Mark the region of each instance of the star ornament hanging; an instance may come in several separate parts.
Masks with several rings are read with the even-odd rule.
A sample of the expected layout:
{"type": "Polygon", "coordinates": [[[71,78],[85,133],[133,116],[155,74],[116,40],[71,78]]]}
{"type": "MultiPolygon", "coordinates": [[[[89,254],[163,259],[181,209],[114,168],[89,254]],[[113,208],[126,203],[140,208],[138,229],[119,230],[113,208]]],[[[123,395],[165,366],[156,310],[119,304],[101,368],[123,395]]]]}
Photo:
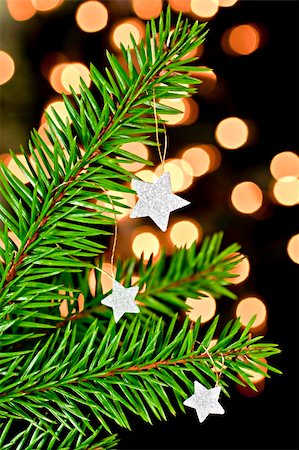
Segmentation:
{"type": "Polygon", "coordinates": [[[208,389],[200,383],[198,381],[194,381],[194,395],[186,399],[183,403],[184,405],[195,409],[200,423],[201,423],[211,414],[218,414],[222,415],[225,411],[219,402],[219,397],[221,390],[221,388],[217,386],[213,388],[208,389]]]}
{"type": "Polygon", "coordinates": [[[115,322],[118,322],[122,316],[126,313],[139,313],[140,309],[134,301],[139,289],[137,286],[126,288],[119,283],[114,279],[113,284],[112,293],[103,299],[101,303],[106,306],[111,307],[113,311],[115,322]]]}
{"type": "Polygon", "coordinates": [[[166,172],[153,183],[136,180],[132,180],[132,188],[136,191],[139,198],[130,215],[131,218],[150,217],[162,231],[166,231],[168,225],[170,213],[174,211],[190,204],[190,202],[172,193],[171,187],[170,172],[166,172]]]}

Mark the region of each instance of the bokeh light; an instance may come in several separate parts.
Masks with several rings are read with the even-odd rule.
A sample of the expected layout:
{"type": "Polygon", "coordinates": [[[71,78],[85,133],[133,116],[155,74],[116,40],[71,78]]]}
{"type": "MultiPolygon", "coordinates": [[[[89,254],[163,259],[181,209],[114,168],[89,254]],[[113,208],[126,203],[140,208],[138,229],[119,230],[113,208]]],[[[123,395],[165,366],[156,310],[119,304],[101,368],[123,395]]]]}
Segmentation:
{"type": "Polygon", "coordinates": [[[228,278],[228,281],[233,284],[238,284],[246,280],[249,275],[250,269],[250,264],[248,258],[241,254],[237,253],[236,255],[239,255],[244,258],[231,270],[230,269],[230,274],[239,275],[233,278],[228,278]]]}
{"type": "Polygon", "coordinates": [[[191,7],[191,11],[196,15],[201,18],[209,19],[213,17],[218,11],[219,7],[219,3],[218,0],[191,0],[190,7],[191,7]]]}
{"type": "Polygon", "coordinates": [[[191,310],[186,313],[190,319],[192,321],[196,322],[201,317],[201,323],[205,323],[212,319],[216,312],[216,302],[214,298],[209,293],[205,292],[200,292],[205,296],[197,299],[189,298],[186,299],[186,304],[191,307],[191,310]]]}
{"type": "Polygon", "coordinates": [[[270,166],[270,170],[273,177],[277,180],[284,177],[291,176],[295,177],[299,177],[299,156],[294,153],[295,152],[286,151],[278,154],[274,156],[271,162],[270,166]]]}
{"type": "Polygon", "coordinates": [[[231,201],[236,210],[244,214],[252,214],[256,212],[262,205],[263,201],[263,194],[260,188],[254,183],[249,181],[245,181],[236,185],[233,190],[231,196],[231,201]]]}
{"type": "Polygon", "coordinates": [[[80,87],[81,83],[80,78],[82,78],[86,85],[90,88],[91,82],[90,73],[88,68],[84,64],[80,63],[73,63],[65,66],[61,73],[61,84],[65,89],[67,93],[71,93],[69,86],[71,86],[77,94],[80,94],[80,87]]]}
{"type": "Polygon", "coordinates": [[[1,50],[0,53],[0,68],[1,66],[0,75],[0,85],[4,84],[9,81],[12,77],[14,73],[15,69],[15,66],[13,58],[7,53],[1,50]]]}
{"type": "Polygon", "coordinates": [[[157,180],[157,177],[153,171],[148,169],[144,169],[139,171],[134,174],[139,177],[142,180],[147,182],[152,183],[157,180]]]}
{"type": "Polygon", "coordinates": [[[68,90],[64,88],[64,87],[61,80],[63,70],[68,67],[69,63],[59,63],[52,68],[49,74],[49,80],[52,87],[56,92],[61,93],[68,93],[68,90]]]}
{"type": "MultiPolygon", "coordinates": [[[[122,149],[128,152],[138,156],[146,160],[148,159],[148,149],[146,145],[142,143],[138,142],[130,142],[122,145],[122,149]]],[[[119,163],[121,167],[131,172],[135,172],[141,170],[145,165],[145,164],[138,162],[133,162],[131,163],[119,163]]]]}
{"type": "Polygon", "coordinates": [[[185,113],[183,118],[180,123],[180,125],[184,125],[185,126],[193,124],[198,119],[199,113],[199,106],[197,102],[192,98],[185,98],[184,97],[183,102],[185,106],[185,113]]]}
{"type": "Polygon", "coordinates": [[[10,14],[13,19],[17,21],[24,21],[28,20],[34,16],[36,12],[36,9],[32,3],[31,0],[6,0],[7,2],[7,6],[10,14]]]}
{"type": "MultiPolygon", "coordinates": [[[[201,80],[202,84],[198,85],[197,89],[200,96],[206,96],[210,95],[210,93],[214,91],[217,85],[217,78],[216,73],[212,70],[206,70],[208,71],[203,71],[193,72],[189,74],[201,80]]],[[[205,68],[204,66],[201,67],[205,68]]]]}
{"type": "MultiPolygon", "coordinates": [[[[242,368],[248,376],[251,382],[254,384],[257,391],[254,391],[246,382],[244,378],[239,374],[238,377],[246,386],[242,386],[238,384],[236,386],[239,392],[243,395],[247,397],[255,397],[264,391],[265,383],[265,376],[261,373],[256,372],[251,369],[242,368]]],[[[266,374],[267,372],[267,368],[256,362],[252,362],[266,374]]],[[[264,358],[259,358],[260,363],[267,363],[267,360],[264,358]]]]}
{"type": "Polygon", "coordinates": [[[111,210],[111,212],[103,212],[102,214],[107,217],[114,218],[116,217],[117,221],[119,221],[125,218],[130,215],[131,209],[136,204],[135,196],[133,193],[118,191],[114,191],[110,190],[105,193],[108,197],[108,201],[104,202],[99,200],[96,201],[97,204],[111,210]],[[126,207],[122,207],[117,205],[116,203],[120,203],[126,207]],[[113,208],[109,200],[114,203],[114,210],[113,208]],[[116,196],[118,198],[112,198],[116,196]]]}
{"type": "Polygon", "coordinates": [[[71,121],[69,115],[65,106],[64,102],[60,100],[54,100],[47,105],[45,109],[45,113],[46,111],[52,119],[56,121],[55,115],[53,113],[52,108],[54,109],[64,123],[68,118],[69,122],[71,121]]]}
{"type": "MultiPolygon", "coordinates": [[[[191,186],[193,179],[192,172],[192,168],[190,164],[186,161],[178,158],[172,158],[165,161],[164,168],[165,172],[169,172],[170,173],[172,192],[181,192],[185,190],[191,186]]],[[[155,173],[156,177],[160,177],[162,173],[162,163],[156,168],[155,173]]]]}
{"type": "Polygon", "coordinates": [[[231,117],[224,119],[218,124],[216,128],[215,135],[217,142],[223,147],[227,149],[237,149],[243,146],[247,141],[249,133],[249,129],[245,122],[241,119],[236,117],[231,117]]]}
{"type": "Polygon", "coordinates": [[[219,6],[222,7],[230,7],[236,4],[238,0],[219,0],[219,6]]]}
{"type": "Polygon", "coordinates": [[[196,147],[187,148],[182,155],[183,160],[188,162],[191,168],[192,175],[198,177],[203,175],[209,171],[211,163],[211,159],[209,154],[205,149],[200,146],[196,147]]]}
{"type": "Polygon", "coordinates": [[[169,232],[169,237],[172,243],[178,248],[183,247],[190,248],[190,247],[194,241],[198,242],[202,237],[202,230],[200,225],[194,221],[188,220],[180,220],[172,225],[169,232]]]}
{"type": "Polygon", "coordinates": [[[260,32],[257,26],[253,24],[243,24],[231,28],[224,33],[221,40],[221,44],[224,51],[228,54],[233,56],[237,56],[242,55],[242,56],[251,54],[259,48],[261,40],[260,32]]]}
{"type": "MultiPolygon", "coordinates": [[[[116,269],[114,265],[113,266],[109,263],[105,262],[106,263],[103,263],[101,268],[103,272],[101,272],[100,279],[100,283],[103,294],[105,294],[111,290],[112,288],[113,283],[113,279],[112,275],[115,274],[116,269]]],[[[91,269],[88,276],[88,283],[91,295],[95,298],[97,291],[100,289],[97,285],[96,269],[91,269]]]]}
{"type": "Polygon", "coordinates": [[[140,18],[146,20],[153,18],[157,18],[160,14],[162,10],[163,5],[162,4],[162,0],[132,0],[132,3],[133,9],[136,15],[140,18]]]}
{"type": "Polygon", "coordinates": [[[191,0],[169,0],[169,3],[171,7],[174,11],[178,12],[183,11],[181,12],[185,13],[191,12],[191,0]]]}
{"type": "Polygon", "coordinates": [[[132,34],[137,44],[138,45],[145,34],[145,25],[141,20],[137,19],[127,19],[124,21],[120,22],[116,25],[112,31],[111,36],[111,42],[114,47],[119,50],[121,48],[120,44],[122,43],[125,48],[133,48],[133,45],[131,41],[130,35],[132,34]]]}
{"type": "Polygon", "coordinates": [[[134,238],[132,244],[132,248],[133,252],[137,258],[141,258],[142,254],[144,255],[144,260],[150,260],[151,255],[156,256],[159,254],[160,248],[160,242],[157,236],[153,232],[149,232],[145,231],[137,234],[134,238]]]}
{"type": "MultiPolygon", "coordinates": [[[[11,158],[8,162],[7,166],[8,168],[21,182],[25,184],[29,181],[25,174],[23,173],[13,158],[11,158]]],[[[15,155],[19,161],[23,164],[28,171],[30,171],[29,167],[26,160],[25,156],[21,154],[16,154],[18,155],[15,155]]],[[[34,164],[32,160],[31,162],[33,166],[34,166],[34,164]]]]}
{"type": "Polygon", "coordinates": [[[291,260],[297,264],[299,264],[299,234],[295,234],[288,242],[287,247],[287,252],[291,260]]]}
{"type": "Polygon", "coordinates": [[[106,27],[108,20],[108,11],[106,7],[102,3],[98,1],[91,0],[80,4],[76,12],[76,21],[80,29],[86,32],[91,33],[97,32],[101,30],[106,27]]]}
{"type": "Polygon", "coordinates": [[[159,101],[160,104],[176,109],[181,112],[174,114],[169,114],[171,113],[165,114],[159,114],[160,118],[166,122],[166,125],[171,126],[177,125],[181,124],[184,120],[186,116],[186,110],[187,104],[186,99],[180,98],[176,98],[178,99],[163,99],[159,101]]]}
{"type": "Polygon", "coordinates": [[[265,325],[267,318],[267,310],[265,305],[263,301],[256,297],[248,297],[241,300],[238,304],[236,310],[236,317],[240,317],[240,321],[243,327],[246,327],[248,323],[255,314],[256,316],[255,321],[249,331],[256,332],[259,330],[265,325]]]}
{"type": "Polygon", "coordinates": [[[31,0],[32,4],[36,9],[38,11],[42,12],[46,12],[51,10],[54,9],[62,4],[63,0],[31,0]]]}
{"type": "Polygon", "coordinates": [[[287,206],[293,206],[299,203],[299,179],[295,177],[291,176],[287,176],[281,178],[275,182],[273,189],[273,194],[276,201],[282,205],[287,206]]]}

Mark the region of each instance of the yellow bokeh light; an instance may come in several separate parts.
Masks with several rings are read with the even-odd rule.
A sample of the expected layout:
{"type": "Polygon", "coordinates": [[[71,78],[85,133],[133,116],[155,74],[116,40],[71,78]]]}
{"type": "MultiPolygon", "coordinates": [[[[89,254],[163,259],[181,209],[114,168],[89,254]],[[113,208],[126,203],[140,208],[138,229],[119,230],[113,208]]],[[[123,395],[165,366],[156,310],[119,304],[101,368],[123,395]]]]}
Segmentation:
{"type": "Polygon", "coordinates": [[[191,12],[191,0],[169,0],[169,3],[171,7],[174,11],[178,12],[183,11],[181,12],[185,13],[191,12]]]}
{"type": "Polygon", "coordinates": [[[209,171],[211,162],[210,156],[208,152],[202,147],[198,146],[199,147],[192,147],[185,150],[182,156],[183,160],[188,162],[190,166],[192,171],[192,175],[198,177],[203,175],[209,171]]]}
{"type": "Polygon", "coordinates": [[[216,303],[215,299],[211,295],[206,292],[202,292],[200,293],[206,296],[198,299],[188,298],[186,300],[186,304],[191,307],[190,311],[186,313],[189,316],[190,320],[196,322],[201,317],[201,323],[205,323],[212,319],[216,312],[216,303]]]}
{"type": "Polygon", "coordinates": [[[108,195],[108,202],[105,202],[97,200],[97,204],[104,207],[113,210],[110,212],[103,212],[103,215],[114,219],[116,217],[118,221],[119,221],[125,218],[130,214],[131,210],[136,202],[134,194],[126,192],[121,192],[109,190],[106,194],[108,195]],[[117,205],[116,202],[120,203],[128,207],[122,207],[117,205]],[[111,204],[113,201],[114,207],[111,204]],[[117,198],[112,197],[118,197],[117,198]]]}
{"type": "Polygon", "coordinates": [[[0,85],[4,84],[9,81],[12,77],[14,73],[15,69],[15,66],[13,58],[7,53],[3,51],[0,51],[0,68],[1,66],[0,75],[0,85]]]}
{"type": "Polygon", "coordinates": [[[152,183],[157,180],[157,177],[153,171],[148,169],[143,169],[145,170],[141,170],[137,172],[136,171],[136,176],[137,176],[142,180],[147,182],[152,183]]]}
{"type": "MultiPolygon", "coordinates": [[[[185,190],[191,186],[193,179],[192,172],[192,168],[190,164],[186,161],[181,159],[173,158],[165,161],[164,168],[165,172],[169,172],[170,173],[172,192],[181,192],[185,190]]],[[[162,172],[162,163],[156,168],[155,173],[156,177],[160,177],[162,172]]]]}
{"type": "Polygon", "coordinates": [[[125,48],[133,48],[133,45],[131,41],[130,34],[132,34],[137,44],[139,44],[141,40],[145,34],[145,25],[141,20],[137,19],[128,19],[121,22],[116,25],[112,32],[111,37],[111,42],[113,46],[117,49],[121,48],[120,44],[122,43],[125,48]]]}
{"type": "Polygon", "coordinates": [[[181,124],[186,126],[187,125],[193,124],[198,118],[199,114],[199,108],[198,104],[194,99],[190,98],[185,98],[184,97],[183,102],[185,105],[185,112],[184,117],[180,123],[181,124]]]}
{"type": "Polygon", "coordinates": [[[71,63],[73,64],[68,64],[62,69],[61,76],[61,84],[65,89],[67,93],[71,93],[70,86],[71,86],[77,94],[80,94],[80,87],[81,83],[80,78],[82,78],[86,85],[90,88],[91,82],[90,73],[88,69],[84,64],[80,63],[71,63]]]}
{"type": "Polygon", "coordinates": [[[291,176],[295,177],[299,177],[299,157],[294,152],[286,151],[278,154],[274,156],[271,162],[270,166],[270,170],[273,177],[277,180],[284,177],[291,176]]]}
{"type": "MultiPolygon", "coordinates": [[[[146,145],[142,143],[138,142],[130,142],[122,145],[121,149],[138,156],[146,160],[148,159],[148,149],[146,145]]],[[[129,171],[134,172],[141,170],[145,165],[145,164],[138,162],[133,162],[131,163],[119,163],[121,167],[129,171]]]]}
{"type": "Polygon", "coordinates": [[[238,0],[219,0],[219,6],[222,7],[230,7],[236,4],[238,0]]]}
{"type": "Polygon", "coordinates": [[[295,234],[288,242],[287,247],[287,252],[292,261],[296,263],[297,264],[299,264],[299,234],[295,234]]]}
{"type": "Polygon", "coordinates": [[[245,181],[236,185],[233,190],[231,195],[231,199],[232,203],[236,210],[244,214],[252,214],[258,210],[262,206],[263,200],[263,194],[260,188],[254,183],[249,181],[245,181]]]}
{"type": "Polygon", "coordinates": [[[245,327],[254,315],[256,315],[255,321],[250,329],[250,330],[255,332],[261,329],[264,325],[266,321],[267,317],[267,310],[265,305],[262,300],[256,297],[248,297],[241,300],[238,304],[236,310],[236,317],[240,317],[240,320],[243,327],[245,327]]]}
{"type": "Polygon", "coordinates": [[[100,1],[90,0],[83,3],[81,3],[76,12],[76,21],[79,28],[84,31],[90,33],[98,32],[99,31],[106,27],[108,20],[108,11],[106,7],[100,1]]]}
{"type": "Polygon", "coordinates": [[[36,9],[37,10],[43,12],[49,11],[59,6],[60,6],[63,1],[64,0],[31,0],[32,4],[36,9]]]}
{"type": "Polygon", "coordinates": [[[63,101],[57,100],[58,101],[53,101],[46,106],[45,111],[46,112],[56,121],[55,115],[53,114],[52,109],[53,108],[60,117],[63,122],[66,122],[67,118],[68,119],[70,123],[70,118],[64,103],[63,101]]]}
{"type": "Polygon", "coordinates": [[[69,63],[59,63],[52,68],[49,74],[49,80],[51,85],[56,92],[61,93],[68,93],[68,90],[64,88],[63,84],[62,83],[61,78],[63,70],[69,66],[69,63]]]}
{"type": "Polygon", "coordinates": [[[162,4],[162,0],[152,0],[148,1],[142,0],[132,0],[132,3],[133,9],[136,15],[142,19],[147,20],[153,17],[153,18],[157,18],[160,14],[162,10],[163,5],[162,4]]]}
{"type": "Polygon", "coordinates": [[[208,19],[213,17],[218,11],[219,7],[219,3],[218,0],[191,0],[190,6],[193,13],[202,18],[208,19]]]}
{"type": "Polygon", "coordinates": [[[286,176],[288,177],[283,177],[276,181],[273,188],[273,194],[277,202],[285,206],[293,206],[299,203],[299,179],[295,177],[291,176],[286,176]]]}
{"type": "Polygon", "coordinates": [[[35,15],[36,11],[36,9],[33,5],[31,1],[32,0],[7,0],[7,6],[10,14],[13,19],[17,21],[25,21],[31,18],[35,15]]]}
{"type": "Polygon", "coordinates": [[[237,254],[243,257],[243,259],[231,270],[230,271],[231,274],[238,275],[237,277],[232,278],[228,278],[228,281],[233,284],[238,284],[242,282],[249,276],[250,268],[250,264],[248,258],[241,254],[237,254]]]}
{"type": "Polygon", "coordinates": [[[241,119],[236,117],[230,117],[223,120],[218,124],[216,128],[215,135],[217,142],[223,147],[227,149],[236,149],[242,147],[247,141],[249,133],[249,129],[245,122],[241,119]]]}
{"type": "Polygon", "coordinates": [[[157,256],[160,250],[160,242],[157,236],[150,232],[141,232],[134,237],[132,245],[132,249],[134,253],[137,258],[141,258],[142,254],[144,254],[144,260],[149,260],[152,255],[157,256]]]}
{"type": "Polygon", "coordinates": [[[228,45],[230,50],[239,55],[248,55],[252,53],[259,48],[260,42],[260,35],[258,30],[255,26],[248,24],[243,24],[245,25],[240,25],[233,28],[229,32],[228,37],[228,45]]]}
{"type": "Polygon", "coordinates": [[[175,99],[163,99],[158,102],[161,103],[161,104],[178,110],[182,112],[175,114],[159,114],[159,115],[161,119],[166,121],[166,125],[177,125],[183,122],[183,121],[186,116],[186,107],[187,103],[183,100],[187,100],[186,99],[179,98],[175,99]]]}
{"type": "MultiPolygon", "coordinates": [[[[18,166],[14,159],[11,158],[7,165],[7,166],[12,173],[23,183],[25,184],[29,181],[25,174],[24,174],[18,166]]],[[[20,154],[21,155],[16,155],[17,159],[24,165],[26,169],[30,172],[30,170],[25,157],[24,155],[20,154]]]]}
{"type": "Polygon", "coordinates": [[[190,247],[194,241],[198,242],[202,237],[202,230],[199,224],[189,220],[182,220],[175,223],[170,229],[169,236],[172,243],[178,248],[183,247],[190,248],[190,247]]]}

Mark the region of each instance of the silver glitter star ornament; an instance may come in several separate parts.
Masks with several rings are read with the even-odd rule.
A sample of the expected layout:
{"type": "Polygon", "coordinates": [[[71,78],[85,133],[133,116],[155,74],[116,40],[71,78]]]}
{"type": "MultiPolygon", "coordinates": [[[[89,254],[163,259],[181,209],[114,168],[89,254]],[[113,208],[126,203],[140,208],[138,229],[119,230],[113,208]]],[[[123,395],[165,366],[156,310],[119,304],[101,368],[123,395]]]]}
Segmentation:
{"type": "Polygon", "coordinates": [[[136,180],[132,180],[132,188],[136,191],[139,198],[130,215],[131,218],[146,217],[150,217],[162,231],[166,231],[168,225],[170,213],[174,211],[190,204],[190,202],[172,193],[171,187],[170,172],[166,172],[153,183],[136,180]]]}
{"type": "Polygon", "coordinates": [[[225,411],[218,401],[221,390],[221,388],[217,386],[213,388],[208,389],[200,383],[198,381],[194,381],[194,394],[183,402],[184,405],[195,409],[200,423],[201,423],[206,419],[209,414],[224,414],[225,411]]]}
{"type": "Polygon", "coordinates": [[[112,293],[103,299],[101,303],[106,306],[112,307],[113,311],[115,322],[118,322],[122,316],[126,313],[139,313],[140,311],[134,300],[139,290],[138,286],[126,288],[119,283],[114,279],[113,284],[112,293]]]}

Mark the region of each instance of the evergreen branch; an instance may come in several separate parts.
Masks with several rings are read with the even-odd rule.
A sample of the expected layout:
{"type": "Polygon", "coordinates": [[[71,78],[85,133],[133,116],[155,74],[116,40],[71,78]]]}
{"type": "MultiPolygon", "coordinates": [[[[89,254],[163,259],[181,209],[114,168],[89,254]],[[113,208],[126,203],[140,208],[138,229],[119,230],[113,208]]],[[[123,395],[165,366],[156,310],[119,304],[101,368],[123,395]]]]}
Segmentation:
{"type": "MultiPolygon", "coordinates": [[[[48,307],[49,299],[57,306],[51,310],[51,321],[59,320],[58,308],[61,286],[54,286],[49,279],[58,274],[81,271],[83,267],[91,267],[89,260],[103,251],[106,247],[95,238],[99,235],[110,235],[109,226],[114,222],[102,213],[114,212],[106,190],[133,192],[122,184],[131,180],[132,174],[119,167],[117,156],[127,162],[137,161],[148,162],[123,150],[120,146],[134,140],[156,146],[147,135],[155,131],[152,102],[154,93],[158,113],[177,113],[177,111],[159,103],[160,99],[187,96],[196,91],[188,85],[199,83],[198,79],[186,75],[193,59],[181,60],[188,52],[202,43],[205,37],[204,24],[194,23],[178,18],[174,32],[170,28],[171,19],[169,7],[166,14],[160,17],[158,30],[153,20],[146,28],[146,38],[139,48],[131,37],[139,67],[133,68],[130,51],[123,48],[127,63],[127,73],[120,65],[115,56],[107,52],[107,56],[110,66],[105,77],[92,65],[91,76],[94,88],[94,93],[81,81],[81,98],[73,90],[72,99],[63,96],[71,121],[65,123],[53,109],[46,117],[49,128],[48,137],[54,149],[47,144],[35,130],[30,134],[29,153],[21,149],[26,162],[22,163],[12,152],[15,162],[29,181],[25,185],[0,161],[1,184],[0,191],[9,204],[8,208],[2,205],[0,209],[0,219],[5,225],[0,234],[5,249],[0,248],[0,255],[5,264],[0,263],[0,303],[4,306],[21,301],[26,307],[22,310],[23,320],[31,313],[28,305],[42,315],[39,308],[48,307]],[[10,236],[11,231],[20,239],[20,247],[16,246],[10,236]],[[18,295],[22,288],[22,298],[18,295]]],[[[123,206],[114,197],[115,206],[123,206]]]]}
{"type": "MultiPolygon", "coordinates": [[[[116,422],[120,426],[130,428],[127,416],[128,411],[138,415],[144,420],[151,423],[153,415],[159,419],[166,419],[167,410],[175,415],[174,398],[184,412],[182,402],[192,390],[194,377],[209,388],[217,381],[216,367],[222,370],[222,376],[241,384],[245,384],[235,375],[242,375],[247,384],[256,389],[246,373],[246,369],[262,372],[255,362],[261,357],[268,357],[280,352],[275,345],[259,342],[261,337],[251,339],[248,334],[252,321],[242,333],[239,319],[230,323],[219,337],[216,345],[206,352],[215,333],[218,317],[214,320],[205,334],[199,342],[200,322],[190,327],[190,321],[186,318],[180,331],[174,331],[177,319],[176,315],[167,328],[161,319],[150,318],[144,323],[138,315],[130,324],[125,321],[118,328],[112,319],[104,336],[98,336],[97,320],[87,329],[84,337],[76,336],[76,325],[69,324],[59,342],[60,329],[43,345],[37,344],[34,350],[30,352],[23,350],[6,354],[7,360],[1,360],[0,401],[0,417],[18,419],[22,419],[34,424],[38,418],[44,421],[42,427],[53,427],[57,421],[71,431],[75,429],[82,434],[86,425],[93,432],[90,421],[95,418],[110,432],[110,421],[116,422]],[[85,408],[89,410],[90,418],[86,418],[85,408]]],[[[226,394],[227,382],[221,378],[219,383],[226,394]]],[[[279,372],[267,363],[267,369],[279,372]]]]}

